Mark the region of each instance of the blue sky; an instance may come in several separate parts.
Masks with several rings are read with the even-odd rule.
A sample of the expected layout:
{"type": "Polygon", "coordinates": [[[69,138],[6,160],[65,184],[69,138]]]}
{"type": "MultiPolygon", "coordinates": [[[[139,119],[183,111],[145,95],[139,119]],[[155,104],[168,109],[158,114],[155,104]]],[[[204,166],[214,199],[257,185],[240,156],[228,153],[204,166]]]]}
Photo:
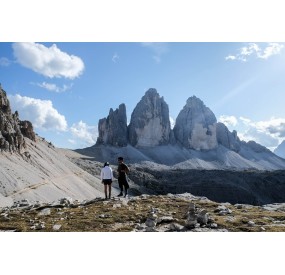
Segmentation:
{"type": "Polygon", "coordinates": [[[110,108],[116,109],[122,102],[126,104],[128,121],[134,108],[148,88],[155,88],[169,105],[170,117],[174,120],[190,96],[196,95],[214,112],[218,120],[224,122],[231,130],[236,129],[240,138],[244,140],[252,139],[271,149],[275,148],[285,138],[285,113],[284,109],[285,95],[285,54],[284,43],[209,42],[153,43],[74,42],[52,43],[43,42],[31,43],[13,43],[1,42],[0,47],[0,82],[8,94],[13,111],[18,110],[21,118],[32,121],[36,132],[59,147],[70,148],[80,148],[93,145],[96,141],[98,120],[108,115],[110,108]]]}

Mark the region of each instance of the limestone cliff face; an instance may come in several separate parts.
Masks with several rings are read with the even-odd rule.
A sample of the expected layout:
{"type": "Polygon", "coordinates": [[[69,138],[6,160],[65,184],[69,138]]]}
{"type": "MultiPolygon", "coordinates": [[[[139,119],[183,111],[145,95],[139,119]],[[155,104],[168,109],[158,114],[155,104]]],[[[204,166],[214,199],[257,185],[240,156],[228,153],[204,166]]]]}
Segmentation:
{"type": "Polygon", "coordinates": [[[96,144],[100,144],[116,146],[123,147],[121,146],[126,146],[128,144],[127,133],[127,123],[126,108],[125,104],[120,104],[118,110],[117,108],[114,112],[112,108],[111,107],[108,117],[99,120],[98,128],[99,136],[96,144]]]}
{"type": "Polygon", "coordinates": [[[160,97],[156,89],[149,89],[142,98],[135,108],[131,116],[130,124],[128,127],[128,135],[129,141],[132,146],[139,147],[152,147],[160,145],[168,144],[170,140],[170,134],[171,132],[169,116],[169,109],[163,97],[160,97]]]}
{"type": "Polygon", "coordinates": [[[35,135],[32,124],[28,121],[19,121],[19,115],[17,111],[13,114],[12,114],[9,101],[6,92],[2,88],[0,84],[0,151],[11,151],[9,152],[21,151],[22,148],[25,147],[25,141],[24,137],[26,137],[34,141],[35,141],[35,135]]]}
{"type": "Polygon", "coordinates": [[[174,127],[174,134],[177,141],[184,147],[193,149],[198,150],[210,150],[216,148],[218,144],[217,140],[216,131],[216,124],[217,120],[213,112],[207,107],[204,104],[199,98],[193,96],[188,99],[186,104],[179,114],[176,120],[176,123],[174,127]]]}
{"type": "Polygon", "coordinates": [[[218,122],[220,123],[217,123],[216,128],[217,139],[218,143],[222,145],[227,148],[236,152],[239,152],[241,144],[236,131],[230,132],[226,126],[222,123],[218,122]]]}

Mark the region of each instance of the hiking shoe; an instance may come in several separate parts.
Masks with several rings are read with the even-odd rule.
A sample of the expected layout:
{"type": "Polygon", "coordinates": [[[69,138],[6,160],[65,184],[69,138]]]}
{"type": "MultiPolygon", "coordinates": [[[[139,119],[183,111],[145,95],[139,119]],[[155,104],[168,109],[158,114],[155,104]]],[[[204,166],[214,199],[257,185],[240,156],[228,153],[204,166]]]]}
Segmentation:
{"type": "Polygon", "coordinates": [[[118,197],[123,196],[123,195],[122,191],[118,196],[118,197]]]}

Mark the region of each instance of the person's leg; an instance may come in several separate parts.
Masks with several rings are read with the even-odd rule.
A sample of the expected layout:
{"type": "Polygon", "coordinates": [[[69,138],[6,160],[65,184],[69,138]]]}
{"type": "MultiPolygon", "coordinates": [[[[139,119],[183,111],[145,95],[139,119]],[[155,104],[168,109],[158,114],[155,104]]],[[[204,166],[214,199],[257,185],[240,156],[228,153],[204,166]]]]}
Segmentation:
{"type": "Polygon", "coordinates": [[[111,184],[109,184],[109,199],[111,199],[111,184]]]}
{"type": "Polygon", "coordinates": [[[128,191],[129,185],[127,181],[128,180],[125,180],[124,185],[124,196],[125,198],[128,194],[128,191]]]}
{"type": "Polygon", "coordinates": [[[119,186],[120,190],[120,194],[117,196],[122,196],[123,194],[123,183],[121,179],[118,179],[119,186]]]}
{"type": "Polygon", "coordinates": [[[104,189],[105,195],[105,199],[107,199],[107,184],[104,184],[104,189]]]}

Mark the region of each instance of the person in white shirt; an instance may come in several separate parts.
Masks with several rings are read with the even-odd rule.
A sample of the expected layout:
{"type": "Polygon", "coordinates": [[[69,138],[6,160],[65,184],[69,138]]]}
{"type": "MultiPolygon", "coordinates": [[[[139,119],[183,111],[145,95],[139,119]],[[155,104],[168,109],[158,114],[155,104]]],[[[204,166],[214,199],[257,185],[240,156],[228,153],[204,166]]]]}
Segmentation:
{"type": "Polygon", "coordinates": [[[109,165],[109,162],[105,162],[104,166],[101,171],[101,180],[104,185],[105,199],[111,198],[111,186],[113,179],[113,173],[112,169],[109,165]],[[107,189],[109,190],[109,194],[107,194],[107,189]],[[107,187],[108,185],[108,189],[107,187]]]}

